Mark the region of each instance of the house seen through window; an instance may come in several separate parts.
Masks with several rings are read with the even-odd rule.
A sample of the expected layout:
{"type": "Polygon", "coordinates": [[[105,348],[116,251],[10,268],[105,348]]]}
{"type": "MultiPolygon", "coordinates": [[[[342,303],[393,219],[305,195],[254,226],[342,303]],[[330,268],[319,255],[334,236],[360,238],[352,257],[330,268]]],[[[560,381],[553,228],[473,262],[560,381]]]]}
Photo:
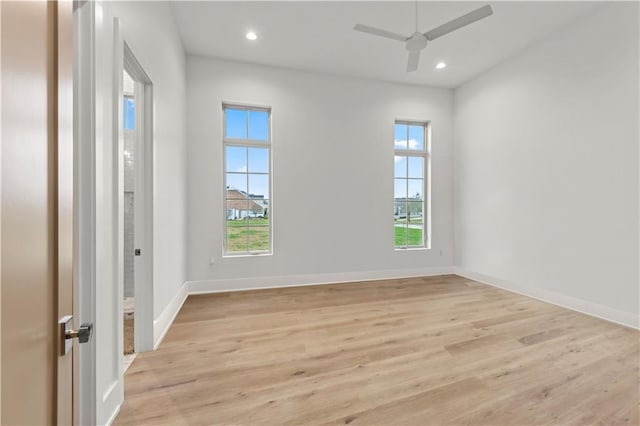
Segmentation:
{"type": "Polygon", "coordinates": [[[427,211],[425,204],[427,186],[426,181],[428,162],[428,123],[396,121],[394,129],[394,226],[395,248],[402,249],[427,246],[426,224],[427,224],[427,211]]]}
{"type": "Polygon", "coordinates": [[[224,223],[225,235],[224,255],[236,255],[270,253],[272,244],[271,231],[272,209],[270,194],[270,166],[271,162],[270,109],[224,105],[224,161],[225,209],[226,215],[224,223]]]}

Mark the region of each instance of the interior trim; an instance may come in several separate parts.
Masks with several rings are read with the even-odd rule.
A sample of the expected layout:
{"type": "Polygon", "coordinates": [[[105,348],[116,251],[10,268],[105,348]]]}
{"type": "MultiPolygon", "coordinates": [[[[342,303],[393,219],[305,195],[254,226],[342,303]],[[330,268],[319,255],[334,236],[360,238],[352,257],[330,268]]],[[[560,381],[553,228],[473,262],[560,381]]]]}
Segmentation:
{"type": "Polygon", "coordinates": [[[188,283],[184,283],[169,303],[164,309],[157,319],[154,320],[153,325],[154,342],[153,349],[157,349],[176,317],[189,294],[188,290],[188,283]]]}
{"type": "Polygon", "coordinates": [[[187,282],[190,294],[203,294],[234,291],[244,291],[262,289],[331,284],[390,279],[445,275],[453,273],[453,267],[428,267],[424,268],[393,270],[366,271],[319,274],[294,275],[265,277],[256,277],[236,279],[226,279],[191,281],[187,282]]]}
{"type": "Polygon", "coordinates": [[[610,307],[575,297],[562,294],[539,288],[524,286],[501,279],[473,272],[460,267],[454,267],[454,274],[485,284],[552,304],[621,325],[636,329],[640,329],[640,315],[615,309],[610,307]]]}

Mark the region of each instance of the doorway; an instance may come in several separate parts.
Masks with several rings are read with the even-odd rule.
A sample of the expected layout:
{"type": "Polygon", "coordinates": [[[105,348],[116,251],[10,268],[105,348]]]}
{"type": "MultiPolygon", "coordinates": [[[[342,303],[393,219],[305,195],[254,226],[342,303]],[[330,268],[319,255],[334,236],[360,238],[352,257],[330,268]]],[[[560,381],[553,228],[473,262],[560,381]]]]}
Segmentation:
{"type": "Polygon", "coordinates": [[[127,44],[123,42],[122,82],[121,89],[121,128],[122,154],[120,159],[122,208],[120,210],[122,221],[121,229],[123,246],[122,254],[123,294],[123,341],[124,371],[130,365],[137,353],[153,349],[153,339],[152,232],[153,217],[152,212],[152,149],[153,87],[151,81],[127,44]]]}
{"type": "Polygon", "coordinates": [[[123,300],[123,344],[124,366],[125,371],[134,359],[135,353],[134,331],[135,327],[135,299],[134,295],[135,279],[134,265],[135,249],[135,166],[136,126],[135,107],[136,103],[135,94],[135,83],[133,79],[125,69],[123,73],[123,103],[122,107],[123,113],[122,118],[123,128],[123,242],[124,248],[123,253],[124,257],[123,262],[124,283],[123,300]]]}

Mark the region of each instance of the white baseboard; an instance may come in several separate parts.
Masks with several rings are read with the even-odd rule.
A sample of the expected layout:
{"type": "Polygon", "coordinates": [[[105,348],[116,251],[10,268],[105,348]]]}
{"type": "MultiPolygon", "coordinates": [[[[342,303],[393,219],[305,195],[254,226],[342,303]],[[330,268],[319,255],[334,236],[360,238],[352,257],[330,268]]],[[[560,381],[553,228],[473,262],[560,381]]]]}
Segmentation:
{"type": "Polygon", "coordinates": [[[453,267],[430,267],[413,269],[366,271],[322,274],[290,275],[286,276],[264,277],[191,281],[187,282],[188,294],[202,294],[233,291],[242,291],[262,289],[330,284],[365,281],[430,276],[446,275],[453,273],[453,267]]]}
{"type": "Polygon", "coordinates": [[[640,316],[629,312],[622,311],[596,303],[543,289],[519,285],[505,280],[477,273],[458,267],[454,267],[455,274],[478,282],[536,299],[608,321],[636,329],[640,329],[640,316]]]}
{"type": "Polygon", "coordinates": [[[458,267],[429,267],[409,269],[349,272],[339,273],[297,275],[232,279],[202,280],[185,282],[172,300],[162,313],[154,322],[154,350],[158,347],[175,318],[189,295],[237,291],[318,285],[417,277],[435,276],[451,274],[455,274],[482,283],[526,296],[612,322],[636,329],[640,329],[640,316],[581,299],[538,288],[523,286],[497,278],[477,273],[458,267]]]}
{"type": "Polygon", "coordinates": [[[105,426],[111,426],[115,420],[121,409],[121,404],[118,404],[117,406],[105,424],[105,426]]]}
{"type": "Polygon", "coordinates": [[[171,301],[165,308],[157,319],[155,319],[153,324],[154,340],[154,351],[159,346],[162,340],[169,329],[189,294],[187,283],[184,283],[171,301]]]}

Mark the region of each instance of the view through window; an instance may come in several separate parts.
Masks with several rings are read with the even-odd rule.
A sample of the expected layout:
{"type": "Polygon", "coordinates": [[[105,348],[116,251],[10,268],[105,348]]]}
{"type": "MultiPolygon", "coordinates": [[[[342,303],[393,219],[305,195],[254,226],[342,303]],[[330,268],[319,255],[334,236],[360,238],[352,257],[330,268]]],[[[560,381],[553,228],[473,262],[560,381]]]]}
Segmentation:
{"type": "Polygon", "coordinates": [[[270,195],[270,163],[271,149],[270,126],[270,110],[264,108],[244,107],[224,105],[224,156],[225,176],[224,180],[225,190],[225,255],[259,254],[271,252],[271,225],[272,213],[270,195]]]}
{"type": "Polygon", "coordinates": [[[394,129],[394,144],[395,148],[394,165],[394,223],[395,249],[402,249],[426,246],[425,223],[426,223],[425,196],[427,186],[425,181],[428,153],[428,123],[421,123],[396,121],[394,129]]]}

